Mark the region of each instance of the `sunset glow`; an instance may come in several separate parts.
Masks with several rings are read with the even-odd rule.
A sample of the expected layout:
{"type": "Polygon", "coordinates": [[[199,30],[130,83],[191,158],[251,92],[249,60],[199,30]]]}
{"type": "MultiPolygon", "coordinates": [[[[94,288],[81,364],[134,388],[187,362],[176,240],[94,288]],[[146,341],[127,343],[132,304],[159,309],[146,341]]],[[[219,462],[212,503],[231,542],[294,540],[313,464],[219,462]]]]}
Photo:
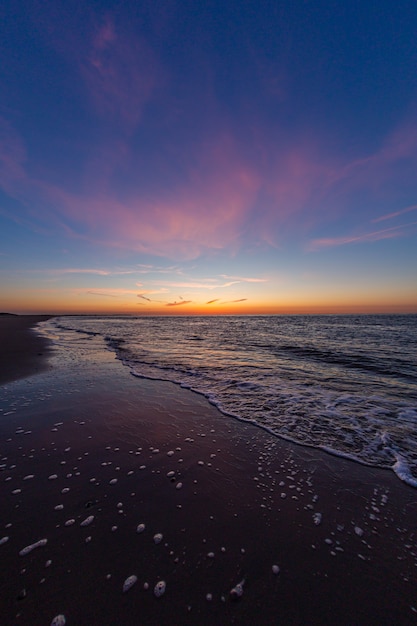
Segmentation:
{"type": "Polygon", "coordinates": [[[138,315],[417,312],[417,132],[414,28],[417,9],[409,3],[381,2],[377,12],[373,3],[341,6],[323,0],[314,4],[280,3],[126,3],[98,2],[85,4],[57,2],[6,2],[2,11],[4,58],[0,75],[0,310],[18,313],[90,313],[138,315]]]}

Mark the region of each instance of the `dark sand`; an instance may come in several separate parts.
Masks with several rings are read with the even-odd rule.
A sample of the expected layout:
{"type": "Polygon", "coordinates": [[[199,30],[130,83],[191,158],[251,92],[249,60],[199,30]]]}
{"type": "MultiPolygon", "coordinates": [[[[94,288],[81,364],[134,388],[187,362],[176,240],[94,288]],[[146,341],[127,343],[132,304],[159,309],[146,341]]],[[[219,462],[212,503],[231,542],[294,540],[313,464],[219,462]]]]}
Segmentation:
{"type": "Polygon", "coordinates": [[[47,361],[45,357],[48,351],[48,342],[33,331],[32,328],[36,323],[49,319],[51,316],[33,316],[25,315],[21,316],[7,315],[0,315],[0,384],[28,376],[34,373],[39,372],[47,367],[47,361]]]}
{"type": "Polygon", "coordinates": [[[0,625],[48,626],[56,615],[65,614],[67,626],[194,625],[198,626],[257,625],[409,625],[417,623],[417,548],[416,544],[417,492],[403,484],[389,471],[369,468],[313,450],[279,440],[257,428],[223,416],[202,397],[169,383],[137,379],[94,339],[82,362],[70,351],[57,347],[50,358],[52,370],[0,387],[0,498],[1,506],[0,537],[10,537],[0,546],[1,564],[0,595],[0,625]],[[242,596],[237,602],[230,599],[229,590],[245,578],[242,596]],[[19,551],[45,537],[48,543],[21,557],[19,551]],[[166,581],[166,593],[157,600],[152,589],[160,579],[166,581]],[[129,575],[137,575],[137,583],[125,594],[122,585],[129,575]],[[80,525],[90,514],[95,516],[89,527],[80,525]],[[163,533],[161,544],[154,544],[154,533],[163,533]],[[142,534],[135,532],[139,523],[147,525],[142,534]],[[313,520],[316,513],[323,515],[319,525],[313,520]],[[279,565],[279,574],[272,572],[272,565],[279,565]]]}

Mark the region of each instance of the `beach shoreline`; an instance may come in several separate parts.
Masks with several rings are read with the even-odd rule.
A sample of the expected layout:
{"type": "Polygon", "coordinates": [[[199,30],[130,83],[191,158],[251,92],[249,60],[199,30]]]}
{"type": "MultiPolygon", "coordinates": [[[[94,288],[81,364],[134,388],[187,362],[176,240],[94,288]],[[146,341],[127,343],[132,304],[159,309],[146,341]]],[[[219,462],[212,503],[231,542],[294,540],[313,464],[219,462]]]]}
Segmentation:
{"type": "Polygon", "coordinates": [[[171,383],[133,377],[99,338],[92,337],[90,351],[59,345],[50,353],[47,370],[0,387],[1,495],[5,513],[0,534],[2,563],[0,623],[5,626],[50,623],[55,615],[66,614],[67,625],[89,623],[103,626],[145,624],[224,625],[315,624],[370,625],[414,624],[416,619],[415,576],[417,560],[414,529],[417,510],[417,492],[399,481],[391,471],[371,468],[280,439],[256,427],[224,416],[202,396],[171,383]],[[157,599],[152,591],[159,580],[166,581],[166,594],[157,599]],[[233,601],[229,591],[244,579],[242,598],[233,601]],[[130,575],[138,579],[129,591],[123,594],[123,584],[130,575]],[[48,542],[23,555],[19,552],[45,538],[48,542]],[[163,536],[158,545],[153,538],[160,532],[163,536]],[[136,532],[140,523],[146,524],[143,533],[136,532]]]}
{"type": "Polygon", "coordinates": [[[39,323],[49,319],[53,316],[41,315],[0,315],[0,385],[40,372],[48,367],[47,358],[50,346],[48,340],[38,334],[33,328],[39,323]]]}

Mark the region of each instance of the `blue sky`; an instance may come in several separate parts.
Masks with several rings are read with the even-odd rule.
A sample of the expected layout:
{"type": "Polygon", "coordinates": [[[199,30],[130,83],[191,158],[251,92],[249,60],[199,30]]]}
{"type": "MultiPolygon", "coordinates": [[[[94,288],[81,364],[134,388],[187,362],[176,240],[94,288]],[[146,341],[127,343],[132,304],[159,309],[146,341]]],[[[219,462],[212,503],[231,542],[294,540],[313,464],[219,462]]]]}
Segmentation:
{"type": "Polygon", "coordinates": [[[4,2],[0,11],[2,26],[0,85],[0,309],[16,312],[116,312],[146,314],[203,313],[417,311],[417,47],[415,41],[417,5],[411,2],[214,2],[57,2],[4,2]]]}

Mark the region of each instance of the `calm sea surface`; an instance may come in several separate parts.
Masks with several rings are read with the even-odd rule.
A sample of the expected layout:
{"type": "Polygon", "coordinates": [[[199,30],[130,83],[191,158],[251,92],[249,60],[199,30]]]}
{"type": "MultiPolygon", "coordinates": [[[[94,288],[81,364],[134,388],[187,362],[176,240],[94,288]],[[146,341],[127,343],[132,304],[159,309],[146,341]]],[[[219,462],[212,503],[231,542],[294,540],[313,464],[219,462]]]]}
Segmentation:
{"type": "Polygon", "coordinates": [[[81,341],[87,349],[91,338],[103,338],[109,348],[138,376],[172,381],[203,394],[226,415],[253,422],[281,437],[329,451],[368,464],[392,468],[401,479],[417,488],[417,315],[376,315],[370,316],[143,317],[61,317],[47,322],[44,329],[54,335],[56,341],[81,341]]]}

